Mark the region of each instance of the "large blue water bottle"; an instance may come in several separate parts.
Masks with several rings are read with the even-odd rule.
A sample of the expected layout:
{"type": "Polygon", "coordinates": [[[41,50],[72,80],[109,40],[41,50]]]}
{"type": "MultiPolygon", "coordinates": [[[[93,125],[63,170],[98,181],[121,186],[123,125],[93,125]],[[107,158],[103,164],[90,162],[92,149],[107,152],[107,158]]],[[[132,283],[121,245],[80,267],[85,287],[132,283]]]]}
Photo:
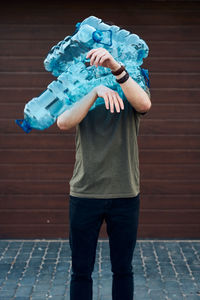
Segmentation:
{"type": "MultiPolygon", "coordinates": [[[[46,70],[51,72],[57,79],[49,84],[46,90],[38,97],[34,98],[25,105],[24,112],[24,119],[15,121],[26,133],[30,132],[32,128],[42,130],[51,126],[56,120],[58,116],[89,92],[94,87],[101,84],[105,85],[117,91],[123,99],[123,92],[119,84],[117,84],[109,68],[91,66],[87,63],[86,56],[89,50],[96,48],[103,47],[107,49],[116,60],[125,64],[127,70],[132,78],[145,90],[149,82],[148,70],[144,70],[139,66],[143,63],[143,58],[147,57],[149,49],[145,42],[136,35],[126,30],[122,29],[115,25],[110,25],[103,23],[101,19],[91,16],[81,23],[77,23],[75,32],[72,36],[68,36],[51,49],[44,61],[44,65],[46,70]]],[[[98,98],[94,104],[90,109],[94,109],[96,106],[104,103],[103,98],[98,98]]]]}

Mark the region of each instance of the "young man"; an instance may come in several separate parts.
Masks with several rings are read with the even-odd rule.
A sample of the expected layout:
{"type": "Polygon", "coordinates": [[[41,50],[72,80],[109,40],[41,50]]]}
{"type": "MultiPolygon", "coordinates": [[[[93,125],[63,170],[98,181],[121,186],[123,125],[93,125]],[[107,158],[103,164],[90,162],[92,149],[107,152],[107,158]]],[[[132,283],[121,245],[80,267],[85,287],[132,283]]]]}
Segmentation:
{"type": "Polygon", "coordinates": [[[113,274],[112,287],[112,300],[133,300],[134,288],[132,261],[137,235],[140,202],[139,193],[139,167],[137,138],[139,127],[140,116],[148,111],[151,105],[149,88],[145,91],[133,80],[104,47],[88,51],[87,57],[92,65],[110,68],[118,83],[120,84],[126,98],[123,102],[118,93],[111,89],[102,85],[96,87],[92,90],[69,110],[60,115],[57,120],[58,127],[62,130],[68,130],[76,125],[76,160],[73,174],[70,184],[70,204],[69,208],[70,230],[70,245],[72,253],[72,272],[70,286],[70,300],[92,300],[93,285],[92,274],[94,266],[99,232],[105,218],[109,240],[111,265],[113,274]],[[105,105],[99,105],[93,110],[89,110],[99,96],[105,100],[105,105]]]}

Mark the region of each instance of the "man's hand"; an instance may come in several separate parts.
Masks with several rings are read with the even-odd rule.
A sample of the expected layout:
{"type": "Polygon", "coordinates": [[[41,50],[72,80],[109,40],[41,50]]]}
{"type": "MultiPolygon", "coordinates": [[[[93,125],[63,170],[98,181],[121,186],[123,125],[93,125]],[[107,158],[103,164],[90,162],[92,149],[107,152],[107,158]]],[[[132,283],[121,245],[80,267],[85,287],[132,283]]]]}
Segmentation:
{"type": "Polygon", "coordinates": [[[101,97],[104,99],[105,103],[106,109],[109,109],[110,107],[110,112],[113,113],[114,113],[114,107],[119,114],[120,110],[120,109],[124,110],[124,105],[123,101],[117,92],[103,85],[100,85],[94,88],[97,95],[97,97],[101,97]]]}
{"type": "Polygon", "coordinates": [[[108,68],[109,68],[113,71],[115,71],[120,68],[120,65],[112,56],[106,49],[102,48],[96,48],[98,49],[93,49],[88,52],[86,58],[90,58],[90,65],[95,65],[96,67],[101,66],[108,68]]]}

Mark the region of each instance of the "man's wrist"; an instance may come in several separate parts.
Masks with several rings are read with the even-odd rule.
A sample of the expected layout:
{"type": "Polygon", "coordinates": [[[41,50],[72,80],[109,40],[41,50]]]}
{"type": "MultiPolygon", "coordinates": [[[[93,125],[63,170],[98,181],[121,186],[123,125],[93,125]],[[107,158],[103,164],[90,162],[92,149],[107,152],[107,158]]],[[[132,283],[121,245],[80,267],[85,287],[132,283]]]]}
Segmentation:
{"type": "Polygon", "coordinates": [[[112,72],[114,72],[118,70],[121,66],[121,64],[117,62],[116,62],[111,69],[112,72]]]}

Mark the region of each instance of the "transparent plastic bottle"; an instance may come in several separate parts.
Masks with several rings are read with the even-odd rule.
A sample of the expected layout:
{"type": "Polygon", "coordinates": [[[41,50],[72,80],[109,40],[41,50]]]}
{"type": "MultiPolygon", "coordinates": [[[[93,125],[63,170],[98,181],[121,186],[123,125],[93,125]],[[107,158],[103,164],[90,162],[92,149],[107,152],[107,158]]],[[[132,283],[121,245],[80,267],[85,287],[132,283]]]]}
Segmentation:
{"type": "MultiPolygon", "coordinates": [[[[31,100],[25,105],[24,112],[24,120],[16,120],[16,122],[25,132],[30,132],[32,128],[42,130],[47,128],[53,124],[58,116],[85,95],[93,88],[98,85],[102,84],[116,90],[123,99],[123,92],[119,84],[116,83],[115,78],[112,74],[110,69],[102,67],[89,66],[86,57],[89,50],[95,48],[103,47],[109,51],[114,58],[124,64],[131,77],[144,89],[149,83],[148,70],[145,70],[140,67],[143,62],[143,58],[147,57],[149,49],[146,43],[136,35],[115,25],[109,25],[105,23],[100,19],[91,15],[81,23],[76,23],[76,30],[72,36],[67,36],[55,46],[50,51],[44,61],[45,69],[51,72],[57,79],[49,84],[46,90],[38,97],[31,100]]],[[[98,105],[102,105],[105,101],[99,97],[90,110],[94,109],[98,105]]]]}

